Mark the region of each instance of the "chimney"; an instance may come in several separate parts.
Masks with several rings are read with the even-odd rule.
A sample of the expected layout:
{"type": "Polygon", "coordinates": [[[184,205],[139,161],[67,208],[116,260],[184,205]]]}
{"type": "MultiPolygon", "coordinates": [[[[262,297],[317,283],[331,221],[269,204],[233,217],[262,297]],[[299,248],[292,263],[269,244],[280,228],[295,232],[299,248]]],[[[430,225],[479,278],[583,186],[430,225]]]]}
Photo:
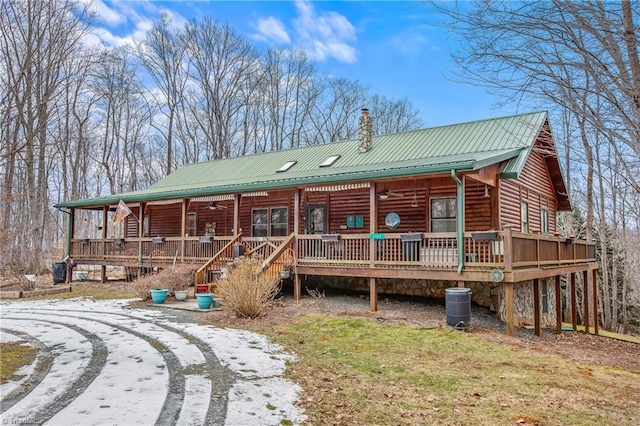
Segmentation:
{"type": "Polygon", "coordinates": [[[359,151],[363,153],[367,152],[371,149],[372,145],[372,120],[368,112],[368,108],[361,108],[362,115],[359,119],[358,127],[358,131],[359,151]]]}

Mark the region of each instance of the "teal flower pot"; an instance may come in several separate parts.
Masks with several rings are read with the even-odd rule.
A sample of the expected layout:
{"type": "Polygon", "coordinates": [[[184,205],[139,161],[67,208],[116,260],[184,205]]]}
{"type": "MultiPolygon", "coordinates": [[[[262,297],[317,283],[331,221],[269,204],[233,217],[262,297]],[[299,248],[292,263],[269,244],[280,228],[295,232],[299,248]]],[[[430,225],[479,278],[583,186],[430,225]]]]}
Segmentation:
{"type": "Polygon", "coordinates": [[[211,293],[197,293],[196,296],[198,307],[203,310],[210,309],[213,303],[214,298],[213,300],[214,295],[211,293]]]}
{"type": "Polygon", "coordinates": [[[155,304],[163,304],[165,301],[167,297],[169,290],[167,289],[153,289],[151,290],[150,290],[152,301],[155,304]]]}

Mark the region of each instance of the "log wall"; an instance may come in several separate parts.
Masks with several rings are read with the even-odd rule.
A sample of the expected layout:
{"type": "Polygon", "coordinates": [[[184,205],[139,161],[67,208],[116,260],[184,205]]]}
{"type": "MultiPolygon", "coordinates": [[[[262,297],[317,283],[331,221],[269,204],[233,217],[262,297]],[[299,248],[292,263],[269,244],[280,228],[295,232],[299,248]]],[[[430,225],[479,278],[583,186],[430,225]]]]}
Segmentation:
{"type": "Polygon", "coordinates": [[[511,225],[517,230],[521,230],[521,202],[527,202],[529,210],[529,231],[541,231],[542,226],[541,219],[541,211],[544,209],[548,211],[549,225],[549,233],[556,232],[556,219],[557,207],[554,188],[546,164],[543,154],[533,149],[518,180],[506,179],[500,181],[500,210],[501,220],[505,223],[511,225]]]}

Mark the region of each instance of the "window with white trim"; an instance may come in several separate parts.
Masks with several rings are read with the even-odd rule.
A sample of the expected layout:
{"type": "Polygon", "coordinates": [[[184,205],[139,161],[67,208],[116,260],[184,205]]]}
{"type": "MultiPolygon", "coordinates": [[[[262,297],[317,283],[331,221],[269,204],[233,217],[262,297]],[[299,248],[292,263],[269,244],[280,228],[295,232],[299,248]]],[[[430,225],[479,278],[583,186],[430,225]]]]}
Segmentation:
{"type": "Polygon", "coordinates": [[[288,207],[274,207],[272,208],[261,208],[252,210],[252,236],[255,237],[280,236],[284,236],[288,235],[288,207]]]}
{"type": "Polygon", "coordinates": [[[541,232],[544,233],[548,233],[549,231],[548,211],[549,210],[542,210],[541,213],[541,232]]]}
{"type": "Polygon", "coordinates": [[[188,213],[187,218],[187,230],[188,236],[196,236],[196,230],[197,222],[196,217],[197,219],[196,213],[188,213]]]}
{"type": "Polygon", "coordinates": [[[288,229],[288,208],[284,207],[278,208],[271,208],[270,217],[270,236],[286,236],[288,229]]]}
{"type": "Polygon", "coordinates": [[[430,222],[431,232],[455,232],[457,227],[456,214],[457,208],[456,197],[448,197],[446,198],[432,198],[430,201],[430,222]]]}
{"type": "Polygon", "coordinates": [[[528,203],[526,202],[522,202],[521,207],[521,232],[526,233],[530,232],[529,231],[529,214],[528,203]]]}
{"type": "Polygon", "coordinates": [[[268,208],[263,208],[261,209],[252,209],[252,237],[266,237],[268,234],[268,208]]]}

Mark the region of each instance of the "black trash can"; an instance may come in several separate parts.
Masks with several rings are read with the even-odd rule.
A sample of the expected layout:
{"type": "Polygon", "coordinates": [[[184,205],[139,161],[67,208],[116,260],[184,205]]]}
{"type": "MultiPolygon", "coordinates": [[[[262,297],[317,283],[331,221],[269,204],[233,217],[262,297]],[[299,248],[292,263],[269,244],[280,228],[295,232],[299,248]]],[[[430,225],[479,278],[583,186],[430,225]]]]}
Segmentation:
{"type": "Polygon", "coordinates": [[[467,288],[455,288],[447,288],[445,291],[445,298],[447,321],[447,325],[459,330],[463,330],[469,328],[471,324],[471,290],[467,288]]]}
{"type": "Polygon", "coordinates": [[[67,265],[65,262],[55,262],[52,264],[53,282],[55,284],[62,283],[66,283],[67,265]]]}

